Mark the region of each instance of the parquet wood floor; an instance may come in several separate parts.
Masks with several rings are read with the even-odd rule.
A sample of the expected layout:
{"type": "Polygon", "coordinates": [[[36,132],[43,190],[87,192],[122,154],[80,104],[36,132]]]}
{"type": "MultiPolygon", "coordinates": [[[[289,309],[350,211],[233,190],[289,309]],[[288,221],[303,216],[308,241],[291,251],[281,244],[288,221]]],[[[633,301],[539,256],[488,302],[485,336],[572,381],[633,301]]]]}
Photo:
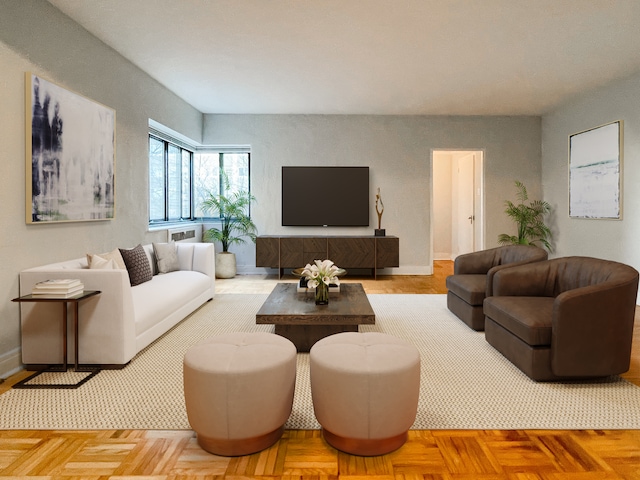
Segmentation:
{"type": "Polygon", "coordinates": [[[407,443],[397,451],[377,457],[358,457],[339,452],[323,442],[320,431],[288,430],[273,447],[255,454],[239,457],[221,457],[210,454],[200,449],[191,431],[10,431],[0,432],[0,478],[117,479],[245,479],[250,478],[270,480],[283,479],[403,479],[479,480],[640,479],[640,431],[634,431],[410,431],[407,443]]]}
{"type": "MultiPolygon", "coordinates": [[[[0,478],[83,479],[199,479],[330,480],[335,479],[436,480],[597,480],[640,479],[640,430],[602,430],[499,431],[457,430],[410,431],[407,443],[396,452],[378,457],[358,457],[338,452],[323,441],[319,431],[287,430],[281,440],[267,450],[249,456],[226,458],[209,454],[199,448],[191,431],[100,430],[96,431],[10,431],[0,431],[0,478]]],[[[411,276],[379,277],[377,281],[358,277],[368,293],[445,293],[444,279],[451,269],[451,262],[437,262],[434,275],[429,277],[411,276]]],[[[217,282],[217,292],[233,291],[251,293],[262,290],[276,278],[237,278],[217,282]]],[[[639,323],[636,322],[632,367],[625,377],[637,384],[640,379],[639,323]]],[[[0,394],[27,373],[23,372],[0,384],[0,394]]]]}

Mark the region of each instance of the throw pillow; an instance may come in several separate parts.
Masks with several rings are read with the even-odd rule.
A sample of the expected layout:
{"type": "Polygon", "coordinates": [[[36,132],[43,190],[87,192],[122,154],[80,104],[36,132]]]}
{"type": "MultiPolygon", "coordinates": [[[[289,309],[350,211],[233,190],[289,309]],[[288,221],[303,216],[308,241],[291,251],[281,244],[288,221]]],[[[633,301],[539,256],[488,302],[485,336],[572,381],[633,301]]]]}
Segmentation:
{"type": "Polygon", "coordinates": [[[93,255],[89,267],[91,269],[118,269],[114,259],[107,259],[102,257],[98,255],[93,255]]]}
{"type": "MultiPolygon", "coordinates": [[[[99,256],[104,259],[113,259],[118,269],[119,268],[125,270],[127,269],[122,256],[118,248],[113,250],[113,251],[105,253],[97,254],[99,256]]],[[[91,269],[92,260],[95,254],[86,254],[88,264],[91,269]]]]}
{"type": "Polygon", "coordinates": [[[153,247],[157,265],[158,273],[166,273],[179,270],[179,264],[175,242],[173,241],[169,243],[153,243],[153,247]]]}
{"type": "Polygon", "coordinates": [[[145,282],[150,281],[153,277],[149,260],[141,244],[140,244],[132,249],[119,249],[129,274],[131,286],[135,286],[145,282]]]}

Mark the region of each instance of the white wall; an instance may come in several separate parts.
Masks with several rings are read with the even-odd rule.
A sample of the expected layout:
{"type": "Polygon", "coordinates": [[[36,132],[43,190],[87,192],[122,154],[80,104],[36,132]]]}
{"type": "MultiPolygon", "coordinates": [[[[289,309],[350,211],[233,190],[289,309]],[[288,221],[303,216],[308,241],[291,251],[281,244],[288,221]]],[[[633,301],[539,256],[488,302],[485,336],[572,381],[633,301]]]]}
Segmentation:
{"type": "Polygon", "coordinates": [[[17,1],[3,1],[0,5],[0,156],[0,255],[2,262],[0,278],[0,379],[20,366],[20,342],[19,305],[10,301],[19,295],[18,276],[22,269],[56,261],[80,257],[87,252],[99,252],[151,241],[166,241],[166,232],[147,233],[148,215],[148,118],[153,118],[199,141],[202,127],[202,114],[181,100],[44,1],[21,0],[17,1]],[[26,225],[25,220],[25,72],[33,72],[59,85],[110,107],[116,110],[116,218],[111,221],[26,225]]]}
{"type": "Polygon", "coordinates": [[[433,174],[434,178],[433,187],[433,222],[434,226],[433,231],[433,242],[434,260],[449,260],[453,258],[452,237],[453,228],[452,189],[453,156],[451,152],[434,152],[433,157],[433,174]]]}
{"type": "Polygon", "coordinates": [[[640,73],[575,98],[542,118],[542,139],[543,145],[542,164],[543,196],[554,208],[553,230],[556,249],[553,256],[585,255],[624,262],[640,270],[640,250],[638,240],[640,236],[640,218],[637,213],[640,201],[640,94],[640,73]],[[568,139],[570,135],[617,120],[624,121],[622,220],[571,219],[568,215],[568,139]]]}
{"type": "MultiPolygon", "coordinates": [[[[540,197],[540,119],[536,117],[460,117],[333,115],[204,115],[203,143],[252,145],[251,167],[252,191],[258,199],[252,210],[261,235],[311,234],[372,234],[377,222],[374,206],[375,192],[379,186],[385,206],[382,224],[386,234],[400,237],[400,267],[392,272],[406,274],[431,274],[432,262],[430,255],[430,205],[431,151],[439,149],[484,150],[486,231],[485,246],[497,246],[497,234],[516,231],[504,214],[504,199],[513,197],[515,191],[507,188],[517,178],[525,183],[533,196],[540,197]],[[281,166],[304,165],[364,165],[370,167],[372,203],[369,228],[298,228],[281,226],[281,166]]],[[[252,244],[237,250],[239,272],[255,271],[255,248],[252,244]]],[[[310,194],[309,207],[320,200],[310,194]]]]}

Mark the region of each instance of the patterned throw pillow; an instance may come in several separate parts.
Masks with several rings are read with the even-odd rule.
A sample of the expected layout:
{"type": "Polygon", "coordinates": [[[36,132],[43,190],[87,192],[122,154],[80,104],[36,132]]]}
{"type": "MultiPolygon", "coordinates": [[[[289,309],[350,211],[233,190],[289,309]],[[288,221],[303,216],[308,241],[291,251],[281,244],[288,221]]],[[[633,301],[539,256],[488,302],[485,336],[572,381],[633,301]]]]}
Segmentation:
{"type": "Polygon", "coordinates": [[[154,254],[155,254],[158,273],[166,273],[179,270],[179,264],[175,242],[172,241],[168,243],[153,243],[154,254]]]}
{"type": "Polygon", "coordinates": [[[145,282],[150,281],[153,277],[149,260],[141,244],[140,244],[132,249],[119,249],[129,274],[131,287],[145,282]]]}

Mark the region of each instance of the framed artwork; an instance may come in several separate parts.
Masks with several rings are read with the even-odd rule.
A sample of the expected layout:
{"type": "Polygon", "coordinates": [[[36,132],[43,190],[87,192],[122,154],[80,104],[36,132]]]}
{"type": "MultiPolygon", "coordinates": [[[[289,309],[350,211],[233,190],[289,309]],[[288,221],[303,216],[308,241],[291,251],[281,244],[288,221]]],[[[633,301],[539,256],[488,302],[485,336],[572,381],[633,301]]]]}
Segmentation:
{"type": "Polygon", "coordinates": [[[622,196],[621,192],[622,184],[622,120],[611,123],[571,135],[569,139],[569,216],[573,218],[608,219],[622,219],[622,196]]]}
{"type": "Polygon", "coordinates": [[[114,110],[63,88],[27,71],[26,81],[26,224],[107,220],[113,219],[115,210],[115,114],[114,110]]]}

